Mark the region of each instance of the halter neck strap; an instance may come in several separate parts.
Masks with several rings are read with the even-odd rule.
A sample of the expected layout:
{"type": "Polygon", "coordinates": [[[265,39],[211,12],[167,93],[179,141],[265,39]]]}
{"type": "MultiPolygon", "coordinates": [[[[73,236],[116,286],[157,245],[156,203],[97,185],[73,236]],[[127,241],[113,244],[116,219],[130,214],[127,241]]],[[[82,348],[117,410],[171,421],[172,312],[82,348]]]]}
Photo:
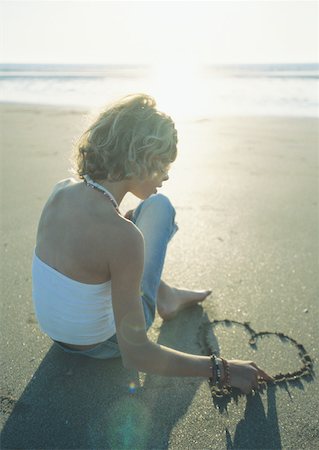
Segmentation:
{"type": "Polygon", "coordinates": [[[83,176],[85,183],[91,187],[97,189],[101,191],[109,198],[113,205],[118,211],[119,209],[119,207],[114,197],[105,187],[91,179],[91,177],[87,174],[83,176]]]}

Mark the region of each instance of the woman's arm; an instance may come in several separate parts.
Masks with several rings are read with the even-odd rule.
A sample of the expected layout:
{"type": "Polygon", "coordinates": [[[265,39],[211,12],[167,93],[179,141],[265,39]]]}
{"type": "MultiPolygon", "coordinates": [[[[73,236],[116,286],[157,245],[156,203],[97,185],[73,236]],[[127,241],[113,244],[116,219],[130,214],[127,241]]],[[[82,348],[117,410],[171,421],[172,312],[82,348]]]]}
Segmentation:
{"type": "MultiPolygon", "coordinates": [[[[208,378],[212,376],[211,362],[210,357],[194,355],[177,351],[150,341],[147,336],[140,289],[144,263],[144,240],[142,234],[134,224],[124,221],[119,232],[119,239],[114,240],[114,245],[110,266],[112,282],[112,300],[118,340],[124,366],[128,368],[134,368],[143,372],[152,373],[168,376],[195,376],[208,378]]],[[[241,388],[244,392],[248,392],[253,388],[258,386],[257,376],[264,378],[271,378],[251,362],[243,361],[229,361],[230,371],[230,381],[232,385],[241,388]]]]}

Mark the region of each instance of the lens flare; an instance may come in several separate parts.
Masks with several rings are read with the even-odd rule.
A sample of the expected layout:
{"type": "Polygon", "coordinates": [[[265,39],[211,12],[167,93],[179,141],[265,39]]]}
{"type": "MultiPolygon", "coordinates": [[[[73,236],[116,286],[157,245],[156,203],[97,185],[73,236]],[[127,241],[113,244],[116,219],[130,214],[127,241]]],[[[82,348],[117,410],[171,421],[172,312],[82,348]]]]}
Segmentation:
{"type": "Polygon", "coordinates": [[[136,391],[136,385],[133,381],[129,383],[129,392],[130,394],[134,394],[136,391]]]}
{"type": "MultiPolygon", "coordinates": [[[[119,400],[114,403],[109,404],[102,421],[99,422],[100,427],[94,422],[95,437],[104,429],[105,436],[107,437],[107,441],[104,446],[96,446],[99,447],[126,450],[138,449],[143,450],[150,448],[150,434],[153,430],[152,415],[149,407],[138,399],[138,396],[128,395],[120,395],[119,400]]],[[[101,420],[100,415],[98,420],[101,420]]]]}

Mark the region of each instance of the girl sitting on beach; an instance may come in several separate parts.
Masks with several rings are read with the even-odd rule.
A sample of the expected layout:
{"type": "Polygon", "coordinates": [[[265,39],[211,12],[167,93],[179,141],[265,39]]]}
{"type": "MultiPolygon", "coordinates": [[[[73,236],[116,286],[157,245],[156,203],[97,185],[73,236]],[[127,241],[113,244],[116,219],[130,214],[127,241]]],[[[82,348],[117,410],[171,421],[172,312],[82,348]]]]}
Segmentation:
{"type": "Polygon", "coordinates": [[[252,362],[183,353],[150,341],[146,332],[154,320],[156,309],[163,320],[170,320],[182,309],[203,301],[212,291],[190,291],[173,288],[164,283],[161,278],[167,246],[177,229],[174,219],[175,211],[169,199],[156,191],[168,177],[168,171],[177,154],[177,135],[172,118],[157,110],[155,100],[143,93],[126,97],[104,110],[81,138],[76,150],[74,159],[79,180],[68,179],[58,182],[44,207],[39,223],[33,262],[33,298],[37,318],[42,330],[55,341],[58,346],[66,352],[102,359],[121,357],[124,367],[167,376],[194,376],[211,378],[213,382],[238,387],[245,393],[257,388],[259,379],[270,380],[269,376],[252,362]],[[138,207],[123,217],[118,209],[127,191],[142,200],[138,207]]]}

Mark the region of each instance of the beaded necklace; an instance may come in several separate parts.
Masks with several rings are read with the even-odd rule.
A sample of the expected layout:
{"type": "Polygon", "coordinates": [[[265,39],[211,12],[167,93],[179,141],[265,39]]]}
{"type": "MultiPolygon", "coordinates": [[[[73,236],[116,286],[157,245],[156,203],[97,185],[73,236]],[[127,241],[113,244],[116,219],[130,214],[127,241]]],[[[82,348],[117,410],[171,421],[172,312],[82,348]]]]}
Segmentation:
{"type": "Polygon", "coordinates": [[[114,207],[117,211],[119,213],[120,213],[118,204],[117,203],[114,197],[105,187],[98,183],[92,180],[90,176],[88,175],[84,175],[83,177],[86,185],[103,193],[111,202],[114,207]]]}

